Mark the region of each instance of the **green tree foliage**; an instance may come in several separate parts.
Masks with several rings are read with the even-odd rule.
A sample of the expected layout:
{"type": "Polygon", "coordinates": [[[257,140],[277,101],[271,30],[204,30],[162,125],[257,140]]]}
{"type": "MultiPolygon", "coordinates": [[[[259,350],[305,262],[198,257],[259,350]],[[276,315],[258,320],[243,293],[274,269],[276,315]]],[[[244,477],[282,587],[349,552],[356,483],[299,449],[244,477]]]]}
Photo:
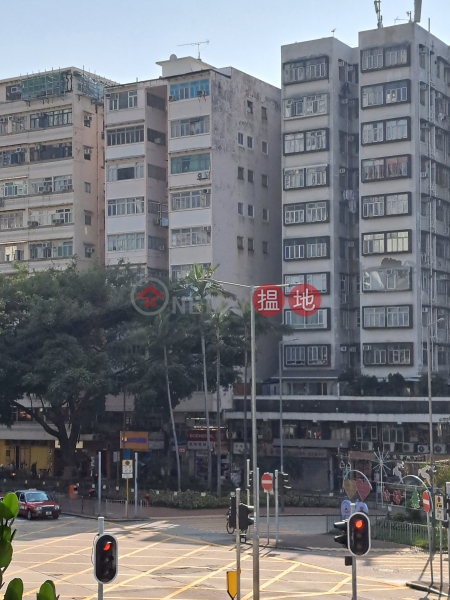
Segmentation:
{"type": "MultiPolygon", "coordinates": [[[[446,397],[450,395],[450,390],[446,378],[440,375],[433,375],[431,383],[432,393],[433,397],[446,397]]],[[[428,396],[428,378],[427,374],[423,374],[419,380],[418,385],[418,394],[421,396],[428,396]]]]}

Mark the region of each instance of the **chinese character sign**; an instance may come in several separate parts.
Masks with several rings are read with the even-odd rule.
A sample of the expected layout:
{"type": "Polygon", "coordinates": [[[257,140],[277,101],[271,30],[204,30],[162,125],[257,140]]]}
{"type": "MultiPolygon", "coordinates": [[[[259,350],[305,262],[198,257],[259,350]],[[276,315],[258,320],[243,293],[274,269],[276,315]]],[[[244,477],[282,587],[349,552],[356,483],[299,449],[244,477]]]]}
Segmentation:
{"type": "Polygon", "coordinates": [[[283,291],[280,287],[273,285],[264,285],[256,289],[253,295],[253,299],[252,299],[255,310],[264,316],[269,317],[277,315],[284,307],[284,302],[285,300],[283,291]]]}
{"type": "Polygon", "coordinates": [[[298,315],[305,317],[312,315],[319,309],[322,300],[319,292],[315,287],[308,284],[301,284],[294,287],[290,293],[288,299],[291,310],[298,315]]]}

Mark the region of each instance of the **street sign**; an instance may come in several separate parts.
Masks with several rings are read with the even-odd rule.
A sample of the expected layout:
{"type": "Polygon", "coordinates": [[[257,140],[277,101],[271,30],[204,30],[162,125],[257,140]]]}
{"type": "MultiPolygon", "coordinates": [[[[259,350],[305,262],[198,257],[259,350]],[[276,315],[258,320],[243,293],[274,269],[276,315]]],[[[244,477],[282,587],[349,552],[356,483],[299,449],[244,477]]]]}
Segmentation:
{"type": "Polygon", "coordinates": [[[269,473],[264,473],[261,479],[261,484],[263,488],[266,492],[270,492],[272,490],[273,484],[273,476],[269,473]]]}
{"type": "Polygon", "coordinates": [[[440,521],[446,521],[446,514],[444,502],[444,496],[439,494],[435,495],[435,508],[436,510],[435,515],[437,520],[440,521]]]}
{"type": "Polygon", "coordinates": [[[424,491],[422,497],[422,501],[424,510],[426,513],[430,512],[431,508],[430,498],[428,492],[426,491],[424,491]]]}
{"type": "Polygon", "coordinates": [[[369,514],[369,510],[367,504],[361,501],[358,501],[355,506],[355,512],[362,512],[368,515],[369,514]]]}
{"type": "Polygon", "coordinates": [[[237,594],[237,571],[230,571],[226,573],[227,581],[227,591],[229,595],[233,600],[237,594]]]}
{"type": "Polygon", "coordinates": [[[131,479],[133,476],[133,460],[129,459],[125,459],[127,460],[122,460],[122,478],[127,479],[131,479]]]}

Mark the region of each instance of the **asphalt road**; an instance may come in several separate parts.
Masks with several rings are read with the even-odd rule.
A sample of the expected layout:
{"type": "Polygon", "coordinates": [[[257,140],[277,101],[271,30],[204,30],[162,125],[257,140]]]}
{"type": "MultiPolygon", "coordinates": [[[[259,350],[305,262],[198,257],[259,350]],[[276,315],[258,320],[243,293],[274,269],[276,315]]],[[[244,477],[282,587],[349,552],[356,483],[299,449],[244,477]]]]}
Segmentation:
{"type": "MultiPolygon", "coordinates": [[[[105,522],[105,530],[116,534],[119,542],[119,576],[104,591],[104,600],[225,600],[229,598],[226,591],[226,571],[235,569],[235,555],[232,537],[223,532],[224,518],[193,513],[189,516],[138,522],[105,522]]],[[[96,520],[63,516],[57,521],[29,521],[18,519],[13,561],[5,575],[6,582],[15,577],[22,577],[25,585],[24,597],[35,597],[40,584],[48,578],[54,579],[61,600],[97,600],[97,584],[94,579],[91,558],[92,544],[97,527],[96,520]]],[[[260,559],[261,587],[261,600],[278,600],[302,598],[324,598],[329,596],[335,600],[351,599],[351,567],[344,567],[343,552],[329,548],[294,550],[282,550],[262,546],[260,559]]],[[[358,600],[417,600],[426,597],[424,593],[411,590],[404,585],[407,580],[418,579],[426,566],[426,555],[417,551],[387,548],[375,551],[366,558],[358,561],[358,600]]],[[[250,546],[244,545],[242,559],[241,600],[252,599],[252,558],[250,546]]],[[[305,533],[305,539],[314,536],[312,524],[305,533]]],[[[315,538],[328,538],[332,543],[332,536],[316,533],[315,538]]]]}

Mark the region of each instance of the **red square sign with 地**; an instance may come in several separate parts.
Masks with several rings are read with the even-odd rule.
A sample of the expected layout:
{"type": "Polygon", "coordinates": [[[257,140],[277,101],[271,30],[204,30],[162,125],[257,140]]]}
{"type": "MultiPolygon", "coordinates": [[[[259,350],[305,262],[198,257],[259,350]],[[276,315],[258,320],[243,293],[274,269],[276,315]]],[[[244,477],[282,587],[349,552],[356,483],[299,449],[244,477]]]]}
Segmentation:
{"type": "Polygon", "coordinates": [[[320,308],[322,299],[319,291],[314,286],[307,284],[301,284],[294,287],[290,292],[288,300],[291,310],[298,315],[305,317],[312,315],[320,308]]]}
{"type": "Polygon", "coordinates": [[[285,298],[283,290],[279,287],[275,285],[263,285],[256,289],[252,298],[254,309],[264,316],[269,317],[277,315],[284,307],[285,298]]]}

